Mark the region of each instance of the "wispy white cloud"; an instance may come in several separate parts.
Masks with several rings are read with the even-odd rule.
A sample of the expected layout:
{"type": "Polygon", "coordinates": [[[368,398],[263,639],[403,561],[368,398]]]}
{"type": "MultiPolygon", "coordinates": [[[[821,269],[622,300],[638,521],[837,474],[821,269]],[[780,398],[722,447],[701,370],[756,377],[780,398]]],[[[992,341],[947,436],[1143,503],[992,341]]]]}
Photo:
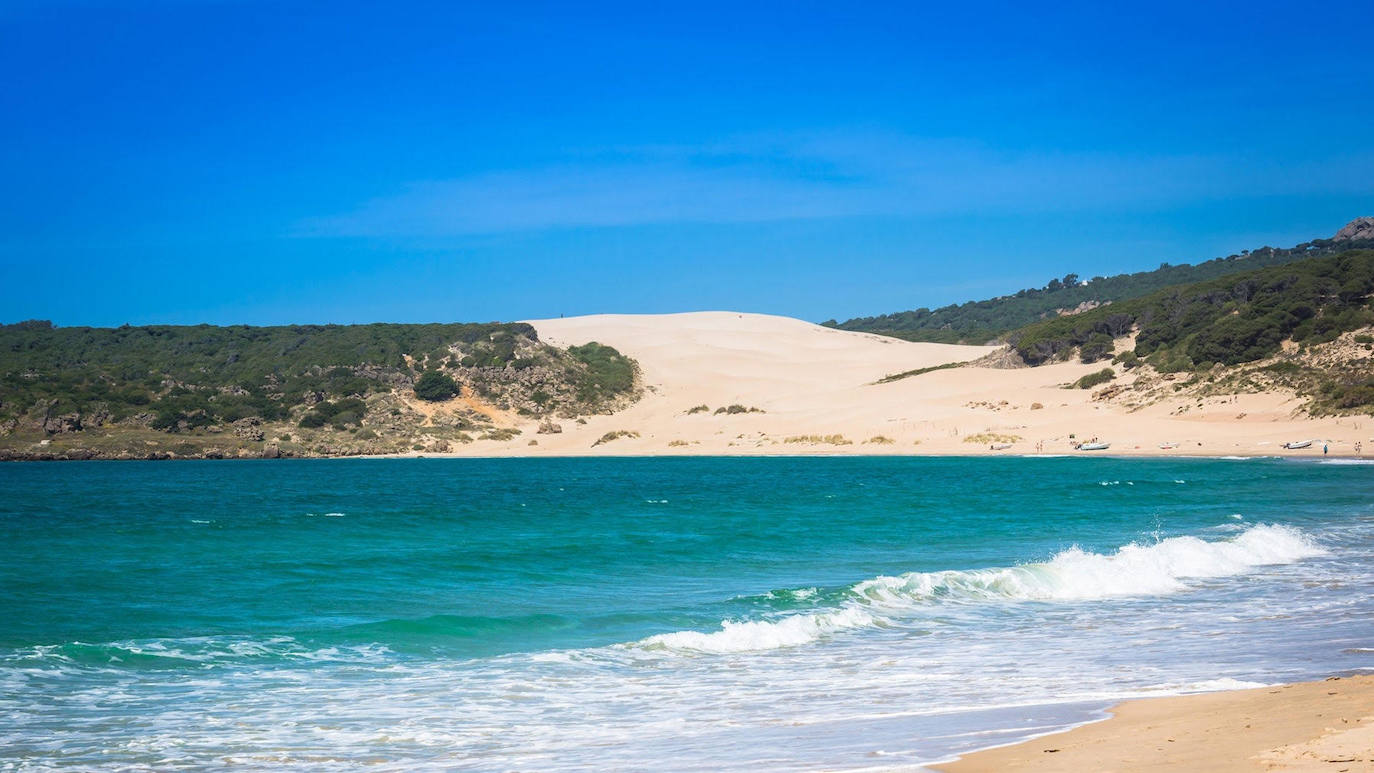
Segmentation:
{"type": "Polygon", "coordinates": [[[1237,195],[1374,192],[1374,155],[1285,167],[1250,158],[997,151],[971,142],[928,139],[874,132],[833,132],[802,135],[753,136],[704,146],[640,146],[587,152],[559,166],[482,172],[457,179],[419,181],[366,202],[351,211],[308,219],[296,229],[299,236],[431,237],[578,227],[607,227],[673,223],[734,223],[842,217],[1025,213],[1155,207],[1237,195]]]}

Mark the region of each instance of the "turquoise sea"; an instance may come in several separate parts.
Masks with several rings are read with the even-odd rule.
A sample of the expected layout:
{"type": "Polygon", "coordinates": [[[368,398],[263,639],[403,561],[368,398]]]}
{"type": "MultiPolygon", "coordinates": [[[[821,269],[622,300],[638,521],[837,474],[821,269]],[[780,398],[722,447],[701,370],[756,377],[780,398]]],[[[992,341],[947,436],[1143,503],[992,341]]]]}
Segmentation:
{"type": "Polygon", "coordinates": [[[1374,668],[1374,464],[1267,459],[951,458],[448,459],[0,464],[0,769],[252,769],[548,771],[882,770],[926,763],[1092,719],[1119,698],[1272,683],[1374,668]]]}

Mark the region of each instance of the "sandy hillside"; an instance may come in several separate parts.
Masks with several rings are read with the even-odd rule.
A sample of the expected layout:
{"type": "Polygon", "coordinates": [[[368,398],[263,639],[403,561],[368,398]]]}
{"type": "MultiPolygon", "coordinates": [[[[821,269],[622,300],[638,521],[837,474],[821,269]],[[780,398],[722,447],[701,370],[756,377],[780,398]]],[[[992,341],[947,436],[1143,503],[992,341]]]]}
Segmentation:
{"type": "MultiPolygon", "coordinates": [[[[459,455],[569,454],[1032,453],[1069,453],[1075,441],[1096,438],[1112,444],[1109,453],[1196,454],[1213,455],[1282,453],[1278,445],[1287,440],[1318,440],[1304,455],[1321,455],[1321,441],[1330,441],[1331,454],[1353,455],[1356,440],[1373,446],[1374,427],[1359,419],[1301,420],[1291,416],[1301,402],[1290,395],[1242,395],[1162,403],[1134,411],[1119,401],[1093,400],[1093,391],[1062,388],[1105,364],[1064,363],[1023,369],[963,368],[938,370],[884,384],[875,383],[889,374],[982,358],[997,348],[905,342],[873,335],[840,331],[785,317],[727,312],[703,312],[665,315],[603,315],[532,321],[542,339],[560,346],[595,341],[612,346],[639,361],[645,390],[640,402],[614,415],[559,421],[560,434],[537,434],[534,421],[517,424],[523,434],[510,441],[479,441],[463,447],[459,455]],[[717,409],[734,405],[758,411],[717,415],[717,409]],[[596,444],[607,433],[629,433],[596,444]],[[688,413],[703,404],[708,411],[688,413]]],[[[1134,376],[1127,374],[1113,383],[1129,386],[1134,376]]]]}

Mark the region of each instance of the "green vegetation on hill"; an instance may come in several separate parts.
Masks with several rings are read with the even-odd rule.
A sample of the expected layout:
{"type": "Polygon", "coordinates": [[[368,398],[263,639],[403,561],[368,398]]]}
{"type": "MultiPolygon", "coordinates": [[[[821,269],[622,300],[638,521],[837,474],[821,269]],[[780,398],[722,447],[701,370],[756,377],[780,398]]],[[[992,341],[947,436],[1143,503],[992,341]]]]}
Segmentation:
{"type": "MultiPolygon", "coordinates": [[[[385,417],[374,417],[371,396],[398,393],[434,400],[453,396],[463,382],[500,407],[529,414],[595,412],[634,390],[635,365],[613,348],[594,344],[565,351],[541,343],[534,328],[526,324],[393,324],[253,327],[231,326],[57,327],[44,320],[0,325],[0,451],[15,432],[65,435],[99,427],[124,427],[190,435],[206,430],[223,433],[225,425],[244,420],[257,424],[276,422],[309,430],[328,428],[353,432],[373,418],[390,421],[397,408],[389,403],[385,417]]],[[[241,433],[261,440],[261,432],[241,433]]]]}
{"type": "Polygon", "coordinates": [[[580,381],[578,395],[580,399],[591,402],[627,392],[633,388],[635,374],[633,362],[619,353],[616,349],[596,342],[590,342],[584,345],[569,347],[568,353],[585,367],[585,377],[580,381]]]}
{"type": "Polygon", "coordinates": [[[1054,279],[1042,288],[1024,289],[1012,295],[931,309],[923,308],[878,316],[851,319],[842,323],[830,320],[821,324],[839,329],[873,333],[916,341],[981,344],[1002,337],[1010,331],[1085,306],[1114,303],[1141,297],[1167,287],[1183,285],[1332,254],[1355,247],[1374,247],[1370,240],[1345,240],[1319,239],[1287,249],[1266,247],[1192,265],[1163,264],[1156,270],[1096,278],[1082,283],[1076,274],[1054,279]]]}
{"type": "Polygon", "coordinates": [[[1164,290],[1140,298],[1078,314],[1034,323],[1008,336],[1023,360],[1032,365],[1048,361],[1077,347],[1084,363],[1110,357],[1113,341],[1138,329],[1134,354],[1165,372],[1254,361],[1277,353],[1283,340],[1318,343],[1331,341],[1344,332],[1374,323],[1368,297],[1374,290],[1374,250],[1357,250],[1323,258],[1317,258],[1164,290]]]}
{"type": "MultiPolygon", "coordinates": [[[[1363,249],[1286,264],[1179,287],[1168,288],[1146,296],[1077,314],[1034,323],[1007,336],[1021,358],[1032,366],[1077,354],[1084,363],[1110,358],[1116,339],[1136,332],[1135,348],[1115,358],[1129,369],[1143,361],[1163,373],[1210,370],[1216,365],[1235,366],[1276,356],[1287,341],[1308,346],[1334,342],[1341,334],[1374,325],[1371,296],[1374,292],[1374,250],[1363,249]]],[[[1361,378],[1359,364],[1341,363],[1341,367],[1319,376],[1319,402],[1341,411],[1374,404],[1374,378],[1369,377],[1369,361],[1365,359],[1361,378]]],[[[1287,363],[1290,370],[1299,370],[1299,365],[1287,363]]]]}
{"type": "Polygon", "coordinates": [[[256,327],[242,326],[156,326],[108,328],[60,327],[39,320],[0,326],[0,418],[13,418],[45,399],[54,413],[106,411],[114,421],[145,412],[156,413],[163,428],[198,426],[250,417],[272,420],[283,418],[308,395],[365,396],[411,378],[412,360],[448,360],[453,344],[468,348],[487,365],[512,364],[516,342],[536,342],[534,328],[521,324],[396,324],[256,327]]]}

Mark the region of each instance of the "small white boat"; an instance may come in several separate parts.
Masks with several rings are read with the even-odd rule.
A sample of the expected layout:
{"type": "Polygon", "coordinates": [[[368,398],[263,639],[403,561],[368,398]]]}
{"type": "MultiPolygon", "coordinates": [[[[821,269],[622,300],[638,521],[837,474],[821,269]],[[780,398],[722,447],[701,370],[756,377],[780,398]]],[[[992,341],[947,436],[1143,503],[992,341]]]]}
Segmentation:
{"type": "Polygon", "coordinates": [[[1293,450],[1309,448],[1313,442],[1312,440],[1306,440],[1304,441],[1292,441],[1284,443],[1281,447],[1286,449],[1293,450]]]}
{"type": "Polygon", "coordinates": [[[1011,443],[995,443],[990,445],[990,449],[996,451],[1005,450],[1011,448],[1013,444],[1011,443]]]}
{"type": "Polygon", "coordinates": [[[1082,451],[1106,450],[1110,448],[1110,443],[1098,442],[1088,442],[1079,444],[1075,449],[1082,451]]]}
{"type": "Polygon", "coordinates": [[[1177,442],[1164,442],[1160,443],[1158,447],[1163,450],[1167,450],[1174,449],[1178,448],[1180,444],[1177,442]]]}

